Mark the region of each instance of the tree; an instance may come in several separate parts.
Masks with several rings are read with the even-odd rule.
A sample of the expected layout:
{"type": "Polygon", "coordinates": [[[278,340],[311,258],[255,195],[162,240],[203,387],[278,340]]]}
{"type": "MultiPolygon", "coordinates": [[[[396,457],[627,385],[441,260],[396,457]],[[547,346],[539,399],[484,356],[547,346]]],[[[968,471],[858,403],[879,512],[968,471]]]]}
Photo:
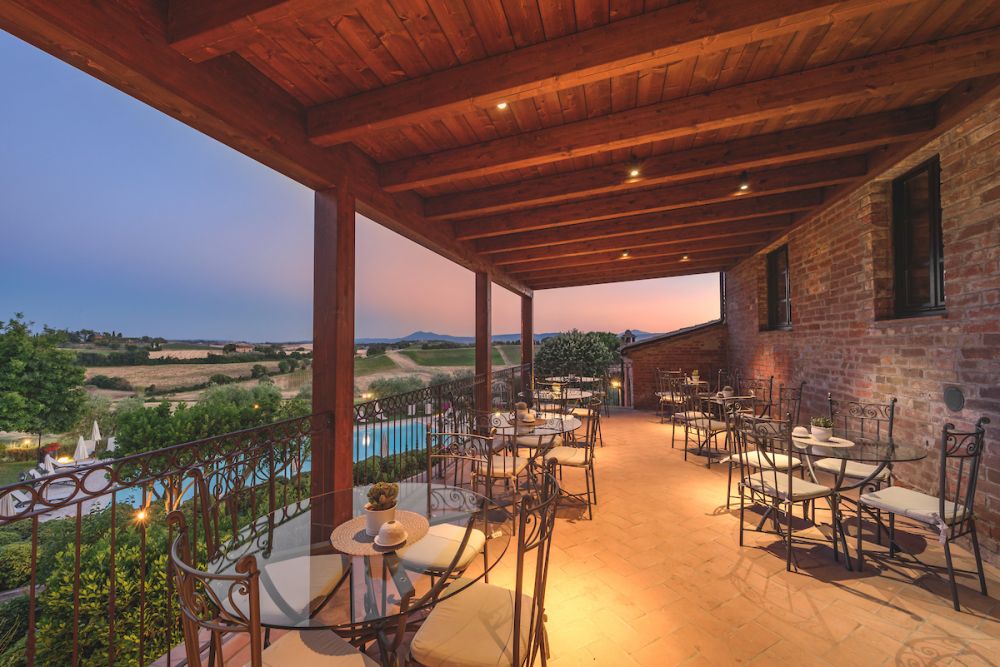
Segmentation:
{"type": "Polygon", "coordinates": [[[583,333],[575,329],[547,339],[542,342],[536,355],[535,363],[539,376],[575,374],[600,377],[605,374],[609,365],[618,359],[617,338],[612,334],[595,332],[583,333]],[[616,341],[612,344],[609,337],[614,337],[616,341]]]}
{"type": "Polygon", "coordinates": [[[264,378],[268,376],[268,372],[266,367],[260,364],[255,364],[251,369],[251,378],[256,379],[264,378]]]}
{"type": "Polygon", "coordinates": [[[223,346],[223,352],[227,354],[236,352],[237,346],[233,343],[228,343],[223,346]]]}
{"type": "Polygon", "coordinates": [[[34,335],[20,313],[0,327],[0,430],[14,430],[38,434],[40,448],[42,433],[63,433],[75,425],[85,400],[83,388],[84,368],[78,365],[72,352],[61,350],[56,347],[56,337],[45,333],[34,335]]]}

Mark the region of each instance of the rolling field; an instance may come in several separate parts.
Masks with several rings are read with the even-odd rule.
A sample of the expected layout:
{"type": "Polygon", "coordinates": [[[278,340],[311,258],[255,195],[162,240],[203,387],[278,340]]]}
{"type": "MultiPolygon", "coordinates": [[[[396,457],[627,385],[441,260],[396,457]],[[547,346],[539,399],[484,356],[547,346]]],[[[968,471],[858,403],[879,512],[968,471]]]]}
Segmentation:
{"type": "Polygon", "coordinates": [[[89,367],[85,371],[87,378],[100,374],[112,377],[122,377],[129,381],[137,390],[154,383],[159,389],[188,386],[207,382],[210,376],[217,374],[223,374],[233,377],[248,377],[254,364],[259,363],[267,368],[269,372],[276,372],[278,361],[264,361],[226,364],[175,364],[165,365],[89,367]]]}
{"type": "MultiPolygon", "coordinates": [[[[403,349],[399,351],[404,355],[420,366],[435,367],[448,366],[452,367],[475,366],[475,349],[470,347],[462,348],[440,349],[427,350],[418,348],[403,349]]],[[[499,351],[493,348],[492,362],[494,366],[506,366],[505,362],[499,351]]]]}
{"type": "Polygon", "coordinates": [[[372,375],[378,373],[383,373],[390,372],[398,368],[397,364],[389,357],[384,354],[355,359],[355,376],[362,377],[372,375]]]}

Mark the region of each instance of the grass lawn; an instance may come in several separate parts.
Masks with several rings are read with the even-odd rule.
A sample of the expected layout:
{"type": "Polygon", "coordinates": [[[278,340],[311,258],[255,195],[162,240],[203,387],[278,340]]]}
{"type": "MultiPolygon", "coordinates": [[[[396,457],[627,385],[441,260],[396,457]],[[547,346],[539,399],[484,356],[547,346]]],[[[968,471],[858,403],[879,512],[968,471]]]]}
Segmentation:
{"type": "Polygon", "coordinates": [[[22,461],[16,462],[0,462],[0,486],[18,482],[20,473],[33,467],[32,462],[22,461]]]}
{"type": "MultiPolygon", "coordinates": [[[[426,350],[418,348],[402,349],[401,353],[405,355],[421,366],[437,367],[442,366],[475,366],[475,349],[470,347],[426,350]]],[[[498,350],[493,348],[492,363],[496,366],[505,366],[504,361],[498,350]]]]}
{"type": "Polygon", "coordinates": [[[355,376],[366,376],[381,372],[385,372],[394,370],[398,368],[395,362],[390,358],[384,354],[380,354],[371,357],[355,358],[355,376]]]}

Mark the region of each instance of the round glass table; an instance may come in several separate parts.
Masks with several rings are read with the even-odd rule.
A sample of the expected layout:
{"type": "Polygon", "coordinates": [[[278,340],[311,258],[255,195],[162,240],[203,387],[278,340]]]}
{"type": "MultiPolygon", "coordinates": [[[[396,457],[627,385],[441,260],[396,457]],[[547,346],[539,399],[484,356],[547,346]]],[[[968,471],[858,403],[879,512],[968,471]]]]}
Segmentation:
{"type": "Polygon", "coordinates": [[[792,442],[798,453],[805,461],[810,473],[815,481],[815,464],[822,461],[821,471],[833,474],[835,478],[834,488],[839,491],[865,487],[873,482],[887,468],[894,464],[921,460],[927,457],[927,448],[891,441],[879,440],[855,434],[848,433],[839,435],[826,442],[820,442],[810,437],[792,436],[792,442]],[[864,464],[860,467],[852,464],[864,464]]]}
{"type": "Polygon", "coordinates": [[[496,435],[503,437],[525,436],[546,437],[561,435],[575,431],[582,426],[582,420],[576,416],[547,412],[540,412],[535,415],[535,423],[518,422],[515,424],[512,415],[508,413],[495,413],[491,422],[495,430],[496,435]]]}
{"type": "Polygon", "coordinates": [[[422,483],[401,483],[396,509],[421,514],[430,524],[430,533],[414,542],[376,555],[354,556],[341,553],[330,543],[333,528],[363,514],[368,486],[319,495],[285,506],[258,519],[225,546],[221,557],[209,565],[209,571],[219,574],[231,573],[238,560],[253,555],[260,573],[261,626],[290,629],[325,628],[356,641],[364,641],[389,624],[451,595],[460,594],[467,586],[447,585],[448,580],[459,573],[455,563],[464,562],[463,584],[478,581],[497,564],[510,544],[512,523],[509,511],[480,494],[461,487],[422,483]],[[470,536],[462,545],[467,530],[470,536]]]}

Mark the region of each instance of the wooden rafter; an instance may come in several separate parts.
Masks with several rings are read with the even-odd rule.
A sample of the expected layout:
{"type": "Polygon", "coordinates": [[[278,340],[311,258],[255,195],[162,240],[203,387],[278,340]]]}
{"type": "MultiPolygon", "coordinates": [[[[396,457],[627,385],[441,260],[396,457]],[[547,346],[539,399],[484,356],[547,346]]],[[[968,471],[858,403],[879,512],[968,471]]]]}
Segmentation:
{"type": "Polygon", "coordinates": [[[623,250],[662,249],[679,246],[686,247],[696,244],[698,248],[707,249],[727,247],[731,244],[762,242],[792,226],[794,218],[790,215],[779,215],[749,220],[738,220],[715,224],[691,226],[687,228],[611,237],[593,240],[521,249],[493,255],[495,263],[512,271],[525,264],[547,264],[558,265],[562,261],[572,261],[590,255],[603,253],[615,256],[623,250]]]}
{"type": "Polygon", "coordinates": [[[263,32],[295,20],[308,20],[312,18],[332,18],[349,13],[364,3],[357,0],[169,0],[167,16],[167,30],[171,46],[194,62],[203,62],[212,58],[236,51],[257,39],[263,32]]]}
{"type": "Polygon", "coordinates": [[[533,97],[632,73],[722,50],[862,16],[914,0],[760,0],[735,3],[730,0],[701,0],[668,7],[510,52],[315,107],[308,114],[309,133],[315,141],[326,146],[352,140],[367,132],[389,129],[533,97]]]}
{"type": "Polygon", "coordinates": [[[740,190],[741,180],[736,177],[727,177],[670,186],[663,188],[624,193],[521,211],[515,215],[500,214],[471,221],[455,222],[456,237],[465,240],[484,238],[638,214],[658,212],[729,201],[734,201],[799,190],[806,190],[848,182],[866,174],[866,159],[862,155],[819,162],[764,170],[747,175],[746,190],[740,190]]]}
{"type": "Polygon", "coordinates": [[[628,178],[627,165],[619,163],[471,191],[429,198],[425,202],[425,214],[429,219],[452,220],[555,203],[565,200],[724,174],[736,174],[743,170],[758,169],[792,162],[818,159],[873,149],[883,145],[902,142],[925,133],[934,127],[934,108],[930,105],[916,107],[831,122],[653,156],[640,162],[641,176],[637,179],[628,178]]]}
{"type": "Polygon", "coordinates": [[[629,252],[628,256],[618,256],[608,259],[564,266],[533,266],[529,269],[519,269],[516,274],[526,281],[532,281],[599,272],[605,269],[636,271],[652,270],[664,266],[674,266],[680,264],[712,262],[729,262],[748,256],[760,247],[760,243],[707,252],[669,252],[645,253],[629,252]]]}
{"type": "Polygon", "coordinates": [[[532,282],[532,288],[536,290],[552,289],[568,287],[592,285],[608,283],[624,282],[709,273],[725,272],[733,263],[722,264],[703,266],[688,264],[682,264],[683,268],[672,269],[664,268],[646,272],[622,271],[610,271],[602,273],[561,278],[557,280],[541,281],[532,282]]]}
{"type": "Polygon", "coordinates": [[[586,223],[538,231],[477,240],[474,245],[478,251],[485,254],[607,238],[711,224],[734,220],[743,220],[808,210],[823,202],[822,190],[808,190],[765,197],[743,199],[709,205],[586,223]]]}
{"type": "Polygon", "coordinates": [[[1000,72],[1000,27],[763,80],[508,137],[383,164],[381,181],[386,190],[397,191],[439,184],[458,179],[481,176],[665,140],[762,121],[792,113],[806,112],[884,97],[952,85],[966,79],[1000,72]]]}

